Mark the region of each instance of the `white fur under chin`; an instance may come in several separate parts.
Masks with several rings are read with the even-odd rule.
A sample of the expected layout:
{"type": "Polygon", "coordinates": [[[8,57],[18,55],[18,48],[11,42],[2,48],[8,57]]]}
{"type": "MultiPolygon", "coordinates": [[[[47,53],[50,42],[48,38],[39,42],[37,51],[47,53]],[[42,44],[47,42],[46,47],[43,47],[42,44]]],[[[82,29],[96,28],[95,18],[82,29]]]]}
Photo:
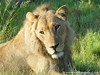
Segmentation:
{"type": "Polygon", "coordinates": [[[51,57],[57,59],[58,58],[62,56],[63,56],[64,52],[60,52],[56,54],[52,54],[51,56],[53,56],[51,57]]]}

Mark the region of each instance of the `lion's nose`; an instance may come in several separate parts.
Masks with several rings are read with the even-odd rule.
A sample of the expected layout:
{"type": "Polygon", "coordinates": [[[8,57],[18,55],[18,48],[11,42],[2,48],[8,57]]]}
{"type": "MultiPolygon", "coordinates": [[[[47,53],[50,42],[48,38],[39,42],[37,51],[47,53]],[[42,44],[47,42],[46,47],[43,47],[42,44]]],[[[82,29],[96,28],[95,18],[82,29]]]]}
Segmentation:
{"type": "Polygon", "coordinates": [[[50,47],[51,49],[52,47],[55,51],[57,47],[58,47],[59,43],[55,45],[50,47]]]}

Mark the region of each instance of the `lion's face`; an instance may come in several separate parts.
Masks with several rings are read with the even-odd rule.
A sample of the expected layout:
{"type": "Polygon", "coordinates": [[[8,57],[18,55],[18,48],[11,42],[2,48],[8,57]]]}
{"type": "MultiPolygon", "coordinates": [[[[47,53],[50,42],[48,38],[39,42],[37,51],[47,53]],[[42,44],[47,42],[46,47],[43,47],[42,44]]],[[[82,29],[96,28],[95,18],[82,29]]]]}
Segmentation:
{"type": "Polygon", "coordinates": [[[35,22],[34,24],[36,24],[35,29],[34,31],[36,36],[44,45],[47,51],[52,57],[52,58],[56,58],[60,57],[64,54],[63,50],[64,46],[64,42],[66,33],[63,32],[66,32],[66,24],[65,20],[66,16],[65,12],[66,13],[65,11],[64,13],[65,9],[66,7],[64,6],[62,7],[61,7],[55,12],[50,10],[44,13],[46,14],[43,15],[38,17],[35,22]],[[64,8],[64,11],[63,10],[64,8]],[[59,12],[60,11],[62,12],[59,12]]]}

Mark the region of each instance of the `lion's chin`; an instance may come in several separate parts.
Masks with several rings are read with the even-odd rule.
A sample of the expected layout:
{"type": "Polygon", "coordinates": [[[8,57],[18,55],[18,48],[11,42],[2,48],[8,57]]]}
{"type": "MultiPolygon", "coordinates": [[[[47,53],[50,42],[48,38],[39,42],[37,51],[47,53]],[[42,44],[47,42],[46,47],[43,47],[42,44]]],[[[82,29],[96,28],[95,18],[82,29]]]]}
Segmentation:
{"type": "Polygon", "coordinates": [[[64,54],[64,52],[58,52],[56,53],[55,53],[51,55],[53,59],[58,59],[58,58],[63,56],[64,54]]]}

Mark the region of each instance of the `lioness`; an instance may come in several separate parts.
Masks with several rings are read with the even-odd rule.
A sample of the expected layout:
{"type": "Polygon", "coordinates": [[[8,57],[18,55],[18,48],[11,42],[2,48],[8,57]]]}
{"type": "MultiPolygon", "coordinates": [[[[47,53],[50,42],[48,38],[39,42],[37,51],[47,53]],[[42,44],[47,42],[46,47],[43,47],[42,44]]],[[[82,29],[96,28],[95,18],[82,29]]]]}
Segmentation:
{"type": "Polygon", "coordinates": [[[43,5],[37,8],[32,12],[28,12],[26,15],[26,20],[24,21],[24,25],[23,27],[16,36],[11,40],[6,43],[0,45],[0,70],[6,71],[11,70],[11,71],[14,70],[23,71],[31,69],[33,70],[34,74],[36,74],[40,73],[45,72],[52,75],[58,74],[57,75],[63,72],[65,72],[69,71],[69,70],[68,66],[73,64],[72,63],[71,52],[70,47],[74,38],[74,34],[75,35],[73,30],[70,26],[67,18],[68,16],[68,8],[64,5],[57,9],[59,10],[56,11],[52,10],[48,10],[48,5],[46,4],[43,5]]]}

